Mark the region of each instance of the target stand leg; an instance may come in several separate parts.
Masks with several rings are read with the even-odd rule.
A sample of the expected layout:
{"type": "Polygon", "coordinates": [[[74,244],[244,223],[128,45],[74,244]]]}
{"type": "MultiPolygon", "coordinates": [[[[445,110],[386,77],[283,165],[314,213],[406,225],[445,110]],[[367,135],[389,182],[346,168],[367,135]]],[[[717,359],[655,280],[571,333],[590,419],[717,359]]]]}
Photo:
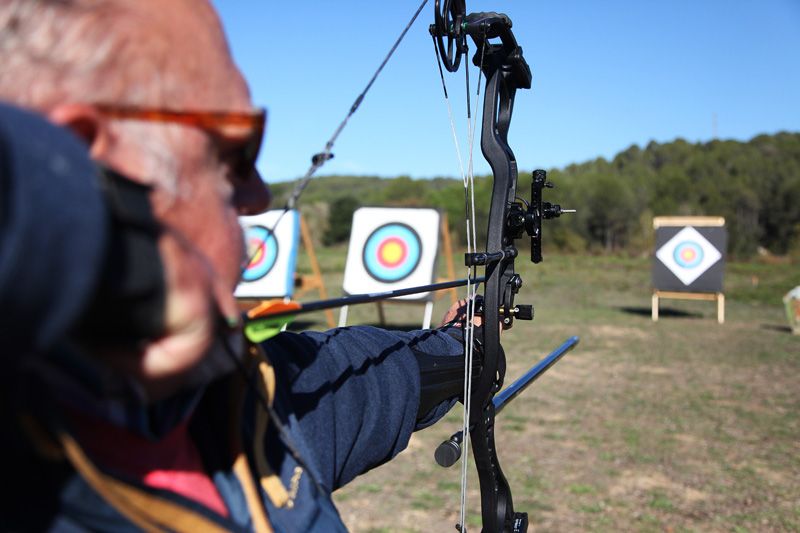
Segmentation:
{"type": "Polygon", "coordinates": [[[344,327],[346,326],[348,311],[348,306],[342,306],[340,311],[338,327],[344,327]]]}
{"type": "Polygon", "coordinates": [[[377,301],[376,304],[378,312],[379,320],[381,327],[385,327],[386,325],[386,320],[385,313],[382,301],[377,301]]]}
{"type": "Polygon", "coordinates": [[[723,324],[725,321],[725,298],[723,293],[717,293],[717,319],[719,324],[723,324]]]}
{"type": "MultiPolygon", "coordinates": [[[[289,323],[287,322],[285,323],[284,323],[280,330],[282,332],[288,331],[287,330],[289,323]]],[[[284,297],[283,300],[284,303],[288,303],[291,302],[291,298],[289,297],[284,297]]]]}
{"type": "Polygon", "coordinates": [[[422,329],[429,329],[431,323],[433,308],[433,301],[428,301],[425,305],[424,317],[423,320],[422,329]]]}
{"type": "Polygon", "coordinates": [[[652,296],[651,312],[652,320],[654,322],[658,321],[659,315],[659,297],[658,292],[654,292],[652,296]]]}

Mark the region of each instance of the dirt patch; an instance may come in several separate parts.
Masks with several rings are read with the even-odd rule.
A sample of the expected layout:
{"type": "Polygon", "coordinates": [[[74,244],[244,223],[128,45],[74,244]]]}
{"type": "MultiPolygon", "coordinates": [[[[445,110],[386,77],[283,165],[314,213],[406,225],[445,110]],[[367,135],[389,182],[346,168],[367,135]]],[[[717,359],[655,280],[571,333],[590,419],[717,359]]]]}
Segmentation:
{"type": "Polygon", "coordinates": [[[704,501],[711,497],[708,493],[677,483],[660,472],[653,472],[645,473],[638,471],[626,470],[621,473],[618,480],[609,488],[609,495],[618,498],[631,496],[643,492],[663,491],[669,494],[681,497],[688,502],[704,501]]]}
{"type": "Polygon", "coordinates": [[[638,368],[638,372],[645,374],[658,375],[669,375],[673,373],[672,369],[666,367],[654,366],[642,366],[638,368]]]}
{"type": "Polygon", "coordinates": [[[589,328],[589,335],[593,338],[600,338],[623,339],[627,340],[634,339],[638,339],[639,340],[651,338],[651,332],[637,328],[624,326],[610,325],[591,325],[589,328]]]}

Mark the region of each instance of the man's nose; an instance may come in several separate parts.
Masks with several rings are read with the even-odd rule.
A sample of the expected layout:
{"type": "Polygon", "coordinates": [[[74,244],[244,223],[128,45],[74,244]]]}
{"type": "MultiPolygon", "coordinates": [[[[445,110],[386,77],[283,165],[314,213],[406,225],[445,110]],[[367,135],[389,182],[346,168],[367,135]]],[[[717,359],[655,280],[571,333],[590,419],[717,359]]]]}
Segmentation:
{"type": "Polygon", "coordinates": [[[259,173],[254,169],[249,178],[242,180],[236,180],[234,184],[233,203],[239,215],[255,215],[263,212],[267,210],[271,204],[272,196],[269,187],[262,179],[259,173]]]}

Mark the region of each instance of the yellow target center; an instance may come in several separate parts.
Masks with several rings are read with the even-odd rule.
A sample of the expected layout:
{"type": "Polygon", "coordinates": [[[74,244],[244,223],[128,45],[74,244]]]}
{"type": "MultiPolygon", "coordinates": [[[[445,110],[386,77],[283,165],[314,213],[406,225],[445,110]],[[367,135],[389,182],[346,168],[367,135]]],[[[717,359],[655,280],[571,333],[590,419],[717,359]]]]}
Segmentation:
{"type": "Polygon", "coordinates": [[[263,247],[258,245],[257,243],[254,243],[249,246],[248,253],[251,257],[249,265],[257,265],[261,260],[263,256],[264,252],[263,247]]]}
{"type": "Polygon", "coordinates": [[[401,260],[403,253],[403,249],[401,245],[395,242],[388,242],[383,248],[382,252],[383,260],[387,263],[392,264],[396,264],[401,260]]]}

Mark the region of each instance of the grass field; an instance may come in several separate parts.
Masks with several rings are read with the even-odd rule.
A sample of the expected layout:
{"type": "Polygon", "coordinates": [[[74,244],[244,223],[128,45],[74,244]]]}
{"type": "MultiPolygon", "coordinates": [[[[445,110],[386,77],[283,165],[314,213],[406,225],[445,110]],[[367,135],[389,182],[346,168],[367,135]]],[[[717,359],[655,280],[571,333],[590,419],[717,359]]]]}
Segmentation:
{"type": "MultiPolygon", "coordinates": [[[[650,321],[650,260],[606,257],[559,257],[551,254],[540,267],[517,262],[526,284],[517,301],[536,306],[536,320],[518,323],[502,340],[509,360],[509,381],[570,335],[580,335],[581,344],[498,416],[497,440],[502,465],[513,491],[516,508],[529,512],[532,531],[800,531],[800,337],[789,334],[780,297],[800,281],[800,265],[731,264],[726,275],[727,322],[718,326],[714,303],[663,300],[660,322],[650,321]]],[[[408,449],[391,462],[363,476],[334,495],[343,518],[352,531],[453,531],[458,515],[459,471],[437,467],[432,456],[436,445],[456,430],[461,417],[460,405],[440,423],[414,435],[408,449]]],[[[391,327],[404,327],[421,321],[421,306],[386,305],[391,327]]],[[[322,250],[323,271],[342,273],[344,249],[322,250]]],[[[476,532],[480,523],[477,476],[470,477],[470,524],[476,532]]],[[[351,309],[351,323],[375,323],[374,304],[351,309]]],[[[340,293],[341,273],[325,277],[332,295],[340,293]]],[[[434,316],[441,316],[450,300],[439,300],[434,316]]],[[[303,327],[324,327],[320,315],[303,327]]]]}

